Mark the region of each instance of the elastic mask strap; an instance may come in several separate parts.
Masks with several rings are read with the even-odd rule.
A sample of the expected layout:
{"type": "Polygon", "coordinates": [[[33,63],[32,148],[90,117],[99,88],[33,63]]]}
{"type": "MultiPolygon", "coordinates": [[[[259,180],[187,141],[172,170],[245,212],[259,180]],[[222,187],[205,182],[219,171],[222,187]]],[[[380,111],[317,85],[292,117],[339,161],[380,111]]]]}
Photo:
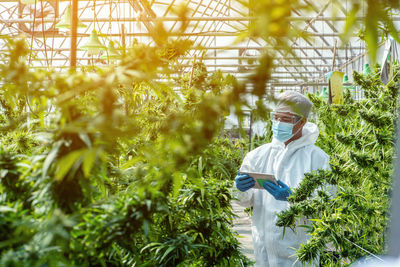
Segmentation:
{"type": "MultiPolygon", "coordinates": [[[[295,133],[294,132],[292,137],[296,135],[301,129],[302,131],[302,128],[299,128],[295,133]]],[[[293,127],[294,127],[299,123],[301,123],[299,122],[303,119],[302,118],[296,123],[295,123],[293,127]]]]}

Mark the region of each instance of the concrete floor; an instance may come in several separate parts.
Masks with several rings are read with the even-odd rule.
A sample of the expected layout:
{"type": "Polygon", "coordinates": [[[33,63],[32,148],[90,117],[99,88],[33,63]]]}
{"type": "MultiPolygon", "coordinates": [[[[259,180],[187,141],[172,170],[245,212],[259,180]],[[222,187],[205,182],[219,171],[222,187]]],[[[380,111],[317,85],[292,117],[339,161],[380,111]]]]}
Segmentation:
{"type": "Polygon", "coordinates": [[[240,206],[234,202],[232,202],[232,208],[234,212],[238,217],[234,220],[234,225],[233,229],[240,235],[239,240],[241,244],[241,251],[250,259],[254,261],[254,254],[252,238],[251,231],[251,218],[244,212],[244,208],[240,206]]]}

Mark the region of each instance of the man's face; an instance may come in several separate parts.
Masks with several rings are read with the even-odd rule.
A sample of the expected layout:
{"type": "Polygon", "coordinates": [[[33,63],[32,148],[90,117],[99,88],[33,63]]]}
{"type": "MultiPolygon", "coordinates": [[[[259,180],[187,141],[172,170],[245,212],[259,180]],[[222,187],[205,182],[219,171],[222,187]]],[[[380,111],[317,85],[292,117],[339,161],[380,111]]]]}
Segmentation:
{"type": "Polygon", "coordinates": [[[300,131],[306,123],[306,119],[292,113],[288,112],[271,112],[271,120],[279,121],[281,122],[293,124],[292,134],[293,133],[294,134],[300,131]]]}

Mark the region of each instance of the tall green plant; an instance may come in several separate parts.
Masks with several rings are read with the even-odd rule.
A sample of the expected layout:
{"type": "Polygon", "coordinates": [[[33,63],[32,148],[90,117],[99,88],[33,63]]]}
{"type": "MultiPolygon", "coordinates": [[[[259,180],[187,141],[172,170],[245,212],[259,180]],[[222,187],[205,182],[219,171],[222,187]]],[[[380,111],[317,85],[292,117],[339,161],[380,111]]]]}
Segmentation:
{"type": "Polygon", "coordinates": [[[299,260],[303,262],[309,262],[320,257],[322,265],[346,265],[364,256],[369,257],[371,253],[377,255],[385,253],[385,233],[388,222],[387,210],[390,203],[391,178],[393,171],[392,161],[394,151],[393,144],[395,128],[394,124],[398,117],[399,100],[398,95],[399,67],[396,66],[395,76],[386,86],[381,83],[379,72],[375,71],[371,74],[365,75],[354,72],[353,76],[356,85],[363,91],[365,98],[358,102],[352,99],[350,93],[346,92],[344,105],[329,105],[313,95],[309,95],[314,104],[318,116],[317,120],[321,133],[317,144],[330,155],[331,171],[321,171],[306,175],[304,179],[289,200],[292,204],[289,209],[280,213],[277,225],[292,228],[301,227],[303,220],[307,220],[311,239],[306,243],[302,244],[296,253],[299,260]],[[332,195],[325,189],[328,184],[336,186],[336,194],[332,195]]]}
{"type": "Polygon", "coordinates": [[[3,152],[1,188],[3,209],[7,224],[2,224],[0,232],[8,234],[0,251],[2,264],[32,266],[65,264],[85,266],[99,265],[108,266],[146,265],[172,266],[193,264],[199,266],[240,266],[247,259],[238,251],[239,245],[231,229],[233,215],[230,209],[230,178],[241,159],[234,146],[222,139],[211,145],[222,129],[222,117],[241,92],[234,79],[221,73],[210,74],[204,71],[195,74],[191,86],[183,78],[181,83],[163,83],[153,80],[163,75],[168,78],[174,66],[173,60],[184,54],[186,41],[169,41],[166,35],[156,48],[137,44],[132,47],[125,61],[115,69],[105,70],[89,75],[82,73],[59,74],[50,72],[43,76],[30,71],[25,65],[24,56],[27,52],[21,40],[9,41],[21,51],[10,50],[9,64],[2,66],[3,74],[7,71],[20,75],[2,75],[2,103],[5,113],[2,123],[4,140],[9,140],[10,131],[27,131],[43,140],[41,149],[18,150],[27,154],[21,157],[14,153],[3,152]],[[44,118],[47,105],[37,107],[38,122],[28,128],[26,122],[32,111],[26,108],[32,99],[43,97],[52,105],[52,117],[44,118]],[[15,216],[10,216],[9,208],[20,201],[28,205],[15,216]],[[172,88],[177,85],[184,87],[192,94],[182,98],[172,88]],[[23,239],[19,239],[17,234],[26,232],[23,239]],[[213,164],[209,163],[210,155],[214,156],[213,164]],[[32,225],[24,224],[26,220],[32,220],[32,225]],[[26,218],[21,217],[26,212],[26,218]]]}

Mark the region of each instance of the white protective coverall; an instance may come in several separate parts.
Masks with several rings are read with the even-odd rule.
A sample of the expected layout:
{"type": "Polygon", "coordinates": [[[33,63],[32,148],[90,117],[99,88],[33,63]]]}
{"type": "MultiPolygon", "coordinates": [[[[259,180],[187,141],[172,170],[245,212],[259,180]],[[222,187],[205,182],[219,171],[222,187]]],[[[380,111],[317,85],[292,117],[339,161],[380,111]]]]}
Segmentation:
{"type": "MultiPolygon", "coordinates": [[[[284,237],[283,236],[283,228],[276,226],[277,217],[276,214],[290,206],[289,202],[276,200],[273,196],[264,189],[250,189],[244,192],[239,191],[235,188],[234,194],[241,206],[248,207],[253,206],[252,227],[252,233],[256,263],[255,267],[279,267],[302,266],[301,262],[296,262],[295,249],[299,248],[299,245],[307,240],[307,235],[301,226],[297,228],[297,234],[290,229],[286,229],[284,237]]],[[[248,153],[244,159],[240,171],[243,172],[255,172],[272,174],[290,187],[295,188],[299,185],[305,173],[309,173],[318,169],[328,169],[329,156],[321,149],[314,145],[318,137],[319,133],[318,127],[314,123],[307,122],[304,126],[302,132],[302,137],[289,143],[287,147],[281,142],[273,138],[272,142],[261,146],[248,153]]]]}

